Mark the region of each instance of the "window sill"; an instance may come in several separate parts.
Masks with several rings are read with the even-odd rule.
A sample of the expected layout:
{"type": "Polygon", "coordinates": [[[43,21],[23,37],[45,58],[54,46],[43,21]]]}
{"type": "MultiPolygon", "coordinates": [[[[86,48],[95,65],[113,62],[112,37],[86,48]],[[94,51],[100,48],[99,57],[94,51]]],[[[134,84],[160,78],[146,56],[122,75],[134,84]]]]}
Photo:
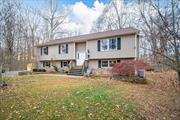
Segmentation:
{"type": "Polygon", "coordinates": [[[102,51],[96,51],[99,52],[111,52],[120,51],[121,49],[120,50],[114,49],[116,50],[112,50],[102,51]]]}

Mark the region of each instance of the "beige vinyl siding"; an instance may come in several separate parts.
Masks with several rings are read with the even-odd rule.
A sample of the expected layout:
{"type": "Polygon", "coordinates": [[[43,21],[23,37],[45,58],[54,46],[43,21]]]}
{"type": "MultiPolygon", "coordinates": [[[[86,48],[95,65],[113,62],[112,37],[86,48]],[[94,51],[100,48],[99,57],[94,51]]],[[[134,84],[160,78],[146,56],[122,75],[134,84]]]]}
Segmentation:
{"type": "Polygon", "coordinates": [[[90,60],[89,63],[89,68],[94,69],[98,68],[98,60],[90,60]]]}
{"type": "Polygon", "coordinates": [[[86,43],[84,42],[82,43],[76,43],[76,52],[86,52],[86,43]]]}
{"type": "Polygon", "coordinates": [[[136,57],[136,51],[135,53],[136,49],[135,51],[136,48],[135,36],[137,35],[129,35],[127,36],[121,36],[121,50],[104,51],[97,51],[97,40],[87,41],[87,49],[89,49],[90,53],[90,58],[88,59],[98,59],[113,58],[129,58],[136,57]]]}
{"type": "Polygon", "coordinates": [[[68,60],[75,59],[75,43],[68,43],[68,54],[63,53],[59,54],[59,45],[48,46],[48,55],[42,55],[41,57],[41,48],[38,48],[38,60],[41,61],[54,59],[52,60],[65,60],[70,59],[68,60]]]}

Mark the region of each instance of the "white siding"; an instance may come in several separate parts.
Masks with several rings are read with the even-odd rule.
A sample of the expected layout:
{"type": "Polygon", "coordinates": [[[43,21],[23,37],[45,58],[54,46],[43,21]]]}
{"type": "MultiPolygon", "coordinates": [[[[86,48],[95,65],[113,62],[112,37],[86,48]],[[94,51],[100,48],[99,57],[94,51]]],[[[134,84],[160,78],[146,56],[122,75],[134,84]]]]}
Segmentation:
{"type": "Polygon", "coordinates": [[[56,60],[65,60],[70,59],[68,60],[75,59],[75,43],[69,43],[68,46],[68,54],[63,53],[59,54],[59,45],[48,46],[48,55],[42,55],[41,57],[40,49],[39,47],[37,53],[38,51],[38,59],[39,61],[48,60],[53,60],[51,59],[56,60]]]}
{"type": "Polygon", "coordinates": [[[105,51],[97,51],[97,40],[87,41],[87,49],[89,49],[90,53],[90,59],[98,59],[113,58],[129,58],[136,57],[136,53],[135,50],[136,52],[135,36],[136,35],[130,35],[126,36],[121,36],[121,50],[105,51]]]}

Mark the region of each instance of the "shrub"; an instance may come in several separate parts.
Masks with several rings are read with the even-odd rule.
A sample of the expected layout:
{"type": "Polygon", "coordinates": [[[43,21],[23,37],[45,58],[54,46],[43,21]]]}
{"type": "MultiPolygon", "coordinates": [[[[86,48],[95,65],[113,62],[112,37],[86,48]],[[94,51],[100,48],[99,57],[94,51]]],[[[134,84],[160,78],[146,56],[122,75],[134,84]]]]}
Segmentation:
{"type": "Polygon", "coordinates": [[[135,72],[139,70],[140,69],[146,69],[149,65],[143,61],[141,60],[125,60],[119,63],[114,65],[112,69],[112,72],[113,76],[135,76],[135,72]]]}
{"type": "Polygon", "coordinates": [[[17,75],[29,75],[33,74],[29,71],[22,71],[17,73],[19,74],[17,75]]]}
{"type": "Polygon", "coordinates": [[[46,70],[44,69],[40,69],[40,72],[46,72],[46,70]]]}
{"type": "Polygon", "coordinates": [[[59,70],[57,66],[53,65],[54,70],[55,72],[59,72],[59,70]]]}
{"type": "Polygon", "coordinates": [[[37,72],[38,70],[39,69],[35,68],[34,67],[33,72],[37,72]]]}
{"type": "Polygon", "coordinates": [[[33,72],[46,72],[46,70],[45,69],[41,69],[35,68],[34,67],[33,72]]]}
{"type": "Polygon", "coordinates": [[[2,69],[2,73],[5,73],[5,71],[6,70],[2,69]]]}
{"type": "Polygon", "coordinates": [[[146,68],[146,71],[155,71],[154,67],[152,66],[150,66],[146,68]]]}

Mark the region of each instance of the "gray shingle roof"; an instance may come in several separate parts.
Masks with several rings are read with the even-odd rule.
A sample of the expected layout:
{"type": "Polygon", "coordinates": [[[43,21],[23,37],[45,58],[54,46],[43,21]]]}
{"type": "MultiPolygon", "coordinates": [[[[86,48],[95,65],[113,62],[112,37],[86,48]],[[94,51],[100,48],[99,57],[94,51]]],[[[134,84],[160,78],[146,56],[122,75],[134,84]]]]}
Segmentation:
{"type": "Polygon", "coordinates": [[[104,38],[123,35],[138,34],[139,32],[139,30],[131,27],[127,28],[125,28],[114,30],[102,32],[93,33],[76,36],[63,38],[61,38],[53,40],[50,41],[39,45],[36,46],[38,47],[50,45],[53,45],[61,43],[74,42],[81,42],[89,40],[101,39],[104,38]]]}

